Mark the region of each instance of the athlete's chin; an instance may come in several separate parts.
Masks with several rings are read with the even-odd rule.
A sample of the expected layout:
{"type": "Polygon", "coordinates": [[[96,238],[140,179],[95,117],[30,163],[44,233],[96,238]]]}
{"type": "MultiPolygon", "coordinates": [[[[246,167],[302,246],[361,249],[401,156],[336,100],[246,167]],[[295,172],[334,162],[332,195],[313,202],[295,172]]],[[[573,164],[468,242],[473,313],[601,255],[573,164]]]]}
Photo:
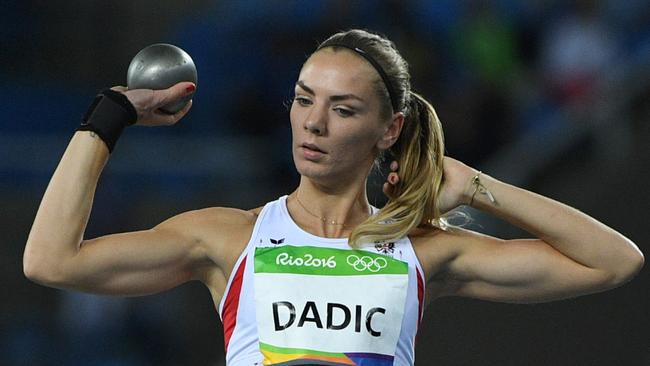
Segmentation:
{"type": "Polygon", "coordinates": [[[322,166],[317,166],[313,164],[296,163],[296,169],[300,175],[308,178],[320,180],[325,178],[332,174],[327,171],[327,169],[322,166]]]}
{"type": "Polygon", "coordinates": [[[334,174],[335,174],[327,163],[321,161],[317,162],[304,159],[298,157],[294,159],[294,163],[297,171],[300,175],[311,179],[320,180],[326,179],[334,174]]]}
{"type": "Polygon", "coordinates": [[[313,161],[305,159],[301,159],[300,156],[294,156],[294,162],[297,172],[302,176],[323,184],[328,185],[335,184],[353,179],[358,175],[365,171],[367,175],[368,169],[364,169],[364,167],[359,165],[351,165],[348,161],[342,160],[324,159],[320,161],[313,161]]]}

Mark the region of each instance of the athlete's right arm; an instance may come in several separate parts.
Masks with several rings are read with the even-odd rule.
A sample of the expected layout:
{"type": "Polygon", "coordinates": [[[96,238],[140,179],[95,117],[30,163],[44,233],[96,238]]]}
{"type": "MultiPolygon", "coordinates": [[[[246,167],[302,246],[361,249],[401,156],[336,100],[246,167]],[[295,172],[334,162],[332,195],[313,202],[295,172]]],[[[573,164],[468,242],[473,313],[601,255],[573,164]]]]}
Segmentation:
{"type": "MultiPolygon", "coordinates": [[[[75,133],[60,162],[45,192],[27,241],[23,261],[25,275],[32,280],[49,286],[98,293],[122,295],[138,295],[159,292],[197,277],[196,269],[209,260],[202,237],[200,217],[206,217],[195,211],[178,215],[149,230],[109,235],[89,240],[82,240],[90,214],[94,195],[99,177],[108,159],[109,154],[106,144],[92,132],[80,131],[75,133]]],[[[189,110],[189,104],[174,117],[178,119],[189,110]]],[[[178,86],[169,93],[184,93],[178,86]]],[[[139,116],[142,117],[140,108],[136,106],[139,116]]],[[[162,99],[155,103],[164,103],[162,99]]]]}

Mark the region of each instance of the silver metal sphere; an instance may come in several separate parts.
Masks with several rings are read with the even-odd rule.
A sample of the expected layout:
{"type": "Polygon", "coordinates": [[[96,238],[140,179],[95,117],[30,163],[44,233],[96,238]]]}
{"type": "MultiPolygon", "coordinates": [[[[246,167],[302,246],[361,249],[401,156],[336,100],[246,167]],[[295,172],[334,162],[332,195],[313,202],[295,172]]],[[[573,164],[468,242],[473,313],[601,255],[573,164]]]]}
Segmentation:
{"type": "MultiPolygon", "coordinates": [[[[153,89],[155,90],[166,89],[182,81],[189,81],[196,84],[197,80],[197,73],[195,65],[192,59],[187,52],[176,46],[169,44],[160,43],[148,46],[137,53],[130,63],[127,74],[127,85],[129,89],[153,89]]],[[[193,93],[177,101],[164,106],[160,110],[166,113],[172,114],[178,112],[192,98],[194,93],[193,93]]]]}

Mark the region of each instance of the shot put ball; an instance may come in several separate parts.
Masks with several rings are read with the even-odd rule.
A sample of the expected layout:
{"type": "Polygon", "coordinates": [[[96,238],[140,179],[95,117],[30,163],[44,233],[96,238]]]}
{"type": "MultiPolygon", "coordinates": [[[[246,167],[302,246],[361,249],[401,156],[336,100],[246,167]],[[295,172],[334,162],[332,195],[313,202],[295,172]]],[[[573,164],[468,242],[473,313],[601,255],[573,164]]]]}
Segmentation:
{"type": "MultiPolygon", "coordinates": [[[[127,85],[129,89],[152,89],[157,90],[166,89],[174,85],[179,82],[186,81],[197,83],[197,71],[194,62],[188,53],[176,46],[169,44],[160,43],[148,46],[138,52],[132,60],[128,68],[127,77],[127,85]]],[[[162,112],[170,114],[178,112],[192,98],[194,93],[192,93],[179,100],[166,105],[160,108],[162,112]]]]}

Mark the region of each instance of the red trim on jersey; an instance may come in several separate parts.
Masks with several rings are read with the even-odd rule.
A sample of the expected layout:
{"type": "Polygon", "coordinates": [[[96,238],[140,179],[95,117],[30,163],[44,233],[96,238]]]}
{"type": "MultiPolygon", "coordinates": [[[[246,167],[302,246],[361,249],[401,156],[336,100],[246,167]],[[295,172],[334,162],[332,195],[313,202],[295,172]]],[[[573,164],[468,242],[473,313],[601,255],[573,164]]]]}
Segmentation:
{"type": "Polygon", "coordinates": [[[423,276],[420,271],[416,268],[417,276],[418,296],[419,308],[418,315],[419,315],[418,322],[418,326],[422,318],[423,314],[424,292],[424,283],[423,276]]]}
{"type": "Polygon", "coordinates": [[[224,332],[225,350],[227,353],[230,339],[236,325],[237,314],[239,302],[247,256],[245,256],[236,271],[235,275],[229,289],[228,294],[224,302],[222,320],[224,332]]]}
{"type": "Polygon", "coordinates": [[[418,299],[418,305],[419,303],[418,312],[418,316],[416,336],[416,344],[417,342],[417,335],[419,332],[420,325],[422,318],[423,314],[424,296],[424,282],[422,273],[416,268],[417,275],[418,299]]]}

